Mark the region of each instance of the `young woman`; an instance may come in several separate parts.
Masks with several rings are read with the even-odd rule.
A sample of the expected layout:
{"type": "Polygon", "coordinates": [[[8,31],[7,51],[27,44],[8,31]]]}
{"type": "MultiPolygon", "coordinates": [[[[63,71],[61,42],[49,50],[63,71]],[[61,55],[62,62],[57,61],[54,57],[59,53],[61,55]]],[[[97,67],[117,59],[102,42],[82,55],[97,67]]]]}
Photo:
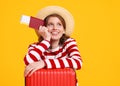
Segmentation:
{"type": "Polygon", "coordinates": [[[72,31],[72,29],[74,25],[73,19],[69,12],[64,9],[60,7],[54,6],[50,6],[46,8],[45,8],[39,12],[37,17],[42,18],[43,18],[45,23],[44,26],[40,26],[38,31],[36,31],[38,35],[39,39],[40,40],[36,43],[32,44],[29,46],[28,51],[24,59],[24,61],[26,65],[25,72],[25,76],[29,75],[29,76],[34,72],[39,69],[45,68],[49,69],[50,68],[67,68],[80,69],[82,65],[82,61],[81,58],[76,42],[73,38],[70,38],[70,35],[72,31]]]}

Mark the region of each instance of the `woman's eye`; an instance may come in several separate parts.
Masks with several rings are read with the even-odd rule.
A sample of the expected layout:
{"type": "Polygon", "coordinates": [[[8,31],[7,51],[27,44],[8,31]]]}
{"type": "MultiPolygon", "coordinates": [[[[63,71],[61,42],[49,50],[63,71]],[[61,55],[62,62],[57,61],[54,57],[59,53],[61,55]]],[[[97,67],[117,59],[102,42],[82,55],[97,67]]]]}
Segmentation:
{"type": "Polygon", "coordinates": [[[54,25],[52,24],[48,24],[49,25],[46,25],[50,27],[54,25]]]}
{"type": "Polygon", "coordinates": [[[57,25],[50,23],[46,25],[48,26],[47,27],[53,28],[54,26],[58,28],[61,28],[63,25],[60,23],[55,24],[57,25]]]}
{"type": "Polygon", "coordinates": [[[62,24],[58,23],[59,26],[62,26],[62,24]]]}
{"type": "Polygon", "coordinates": [[[61,28],[62,26],[61,22],[60,24],[59,22],[57,25],[58,28],[61,28]]]}

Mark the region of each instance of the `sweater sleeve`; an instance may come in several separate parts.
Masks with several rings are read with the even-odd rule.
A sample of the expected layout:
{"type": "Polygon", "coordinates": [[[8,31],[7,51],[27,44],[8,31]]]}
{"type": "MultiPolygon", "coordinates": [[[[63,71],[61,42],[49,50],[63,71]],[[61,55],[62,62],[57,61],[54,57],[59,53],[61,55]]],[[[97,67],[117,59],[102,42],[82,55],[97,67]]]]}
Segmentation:
{"type": "Polygon", "coordinates": [[[76,42],[74,39],[69,39],[69,41],[68,39],[66,43],[65,41],[64,48],[66,51],[67,57],[66,58],[62,57],[54,59],[46,59],[44,60],[46,64],[46,68],[67,68],[67,67],[76,69],[80,69],[82,65],[82,61],[79,50],[78,49],[76,42]]]}
{"type": "Polygon", "coordinates": [[[51,46],[50,45],[49,41],[45,40],[44,40],[39,43],[31,44],[28,49],[28,51],[24,58],[24,63],[27,65],[36,61],[38,61],[44,58],[42,58],[42,53],[47,49],[51,46]]]}

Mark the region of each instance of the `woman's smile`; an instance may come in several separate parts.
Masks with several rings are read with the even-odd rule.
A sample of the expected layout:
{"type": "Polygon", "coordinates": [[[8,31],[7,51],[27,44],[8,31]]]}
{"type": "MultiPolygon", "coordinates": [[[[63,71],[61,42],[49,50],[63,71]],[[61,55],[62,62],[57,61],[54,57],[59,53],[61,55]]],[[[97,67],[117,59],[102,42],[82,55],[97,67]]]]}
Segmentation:
{"type": "Polygon", "coordinates": [[[51,35],[51,39],[54,40],[59,40],[62,36],[65,31],[64,32],[64,28],[62,22],[56,17],[50,17],[48,21],[47,27],[49,32],[50,32],[51,35]]]}

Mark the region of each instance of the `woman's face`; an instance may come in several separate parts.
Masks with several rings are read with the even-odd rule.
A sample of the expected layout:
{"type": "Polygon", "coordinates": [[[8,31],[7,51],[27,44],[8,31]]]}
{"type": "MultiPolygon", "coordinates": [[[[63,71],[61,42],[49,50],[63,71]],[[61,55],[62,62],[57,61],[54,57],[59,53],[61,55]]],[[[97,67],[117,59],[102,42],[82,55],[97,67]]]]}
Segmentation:
{"type": "Polygon", "coordinates": [[[51,36],[51,40],[59,40],[65,32],[62,22],[58,19],[60,18],[54,17],[50,17],[48,20],[48,22],[46,26],[47,27],[49,32],[50,32],[51,36]]]}

